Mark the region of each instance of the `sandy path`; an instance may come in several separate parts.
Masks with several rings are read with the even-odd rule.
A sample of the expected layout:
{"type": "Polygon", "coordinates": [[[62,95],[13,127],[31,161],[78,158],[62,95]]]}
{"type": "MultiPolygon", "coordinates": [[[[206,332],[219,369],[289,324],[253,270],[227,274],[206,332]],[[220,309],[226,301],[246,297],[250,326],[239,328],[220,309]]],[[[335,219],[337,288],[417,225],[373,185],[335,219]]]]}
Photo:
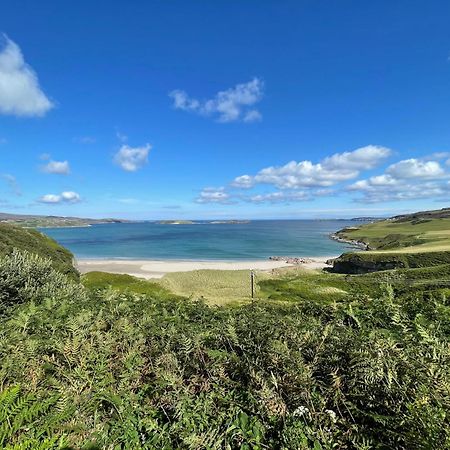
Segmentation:
{"type": "MultiPolygon", "coordinates": [[[[221,270],[268,270],[292,266],[282,261],[259,260],[251,261],[194,261],[168,260],[164,261],[154,260],[132,260],[98,259],[78,259],[76,266],[81,273],[96,271],[133,275],[134,276],[147,279],[163,277],[165,274],[175,272],[183,272],[206,269],[221,270]]],[[[318,269],[326,267],[325,261],[331,257],[324,257],[320,258],[316,258],[311,262],[299,266],[312,269],[318,269]]]]}

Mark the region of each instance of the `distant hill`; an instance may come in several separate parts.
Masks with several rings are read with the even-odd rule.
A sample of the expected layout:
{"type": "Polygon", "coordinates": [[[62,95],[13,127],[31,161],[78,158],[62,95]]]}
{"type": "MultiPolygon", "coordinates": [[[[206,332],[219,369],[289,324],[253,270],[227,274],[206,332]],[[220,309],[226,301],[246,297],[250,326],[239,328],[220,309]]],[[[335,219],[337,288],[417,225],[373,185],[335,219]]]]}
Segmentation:
{"type": "Polygon", "coordinates": [[[438,210],[422,211],[409,214],[395,216],[390,219],[399,222],[409,221],[422,220],[433,219],[450,218],[450,208],[445,208],[438,210]]]}
{"type": "Polygon", "coordinates": [[[74,278],[78,278],[78,273],[72,264],[73,258],[73,254],[68,250],[60,245],[55,241],[37,230],[27,229],[13,224],[0,223],[0,255],[10,254],[14,248],[21,250],[25,250],[29,252],[51,260],[53,267],[57,270],[74,278]]]}
{"type": "Polygon", "coordinates": [[[0,213],[0,222],[14,224],[26,227],[64,227],[85,226],[89,226],[94,224],[111,223],[124,223],[131,222],[133,221],[112,218],[96,219],[86,218],[45,215],[27,215],[4,213],[0,213]]]}
{"type": "Polygon", "coordinates": [[[353,227],[348,227],[334,233],[331,237],[339,241],[358,246],[371,251],[365,252],[343,254],[334,261],[334,270],[349,273],[363,273],[367,271],[386,270],[397,268],[418,268],[450,263],[450,207],[439,210],[422,211],[414,213],[395,216],[388,219],[353,227]]]}

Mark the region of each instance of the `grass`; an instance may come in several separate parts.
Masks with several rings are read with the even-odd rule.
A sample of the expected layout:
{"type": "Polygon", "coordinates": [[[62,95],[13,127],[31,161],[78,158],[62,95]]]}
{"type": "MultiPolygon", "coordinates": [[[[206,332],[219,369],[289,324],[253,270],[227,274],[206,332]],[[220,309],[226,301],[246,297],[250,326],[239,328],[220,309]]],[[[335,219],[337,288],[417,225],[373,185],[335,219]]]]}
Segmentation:
{"type": "Polygon", "coordinates": [[[140,279],[130,275],[122,274],[116,274],[96,271],[85,274],[81,277],[82,284],[87,288],[92,291],[107,289],[111,289],[120,291],[126,293],[143,294],[155,298],[173,298],[174,296],[166,289],[158,283],[140,279]]]}
{"type": "Polygon", "coordinates": [[[40,232],[32,229],[27,229],[13,225],[4,223],[0,223],[0,255],[6,255],[11,254],[14,248],[21,250],[26,250],[32,253],[51,260],[54,268],[60,272],[68,275],[73,278],[78,278],[78,273],[72,264],[73,256],[71,252],[57,243],[57,242],[40,232]]]}
{"type": "MultiPolygon", "coordinates": [[[[159,281],[162,286],[179,295],[196,299],[203,299],[211,304],[242,303],[251,300],[250,270],[232,270],[228,271],[220,270],[196,270],[198,271],[171,273],[167,274],[159,281]]],[[[271,274],[266,272],[256,272],[256,280],[260,281],[271,277],[271,274]]],[[[261,298],[261,292],[257,290],[256,295],[261,298]]]]}
{"type": "MultiPolygon", "coordinates": [[[[450,264],[442,264],[432,267],[390,270],[359,275],[346,275],[299,268],[279,269],[269,272],[256,272],[255,301],[286,302],[294,303],[314,301],[322,303],[333,303],[343,301],[356,296],[364,295],[375,297],[385,293],[389,284],[399,296],[413,292],[436,292],[447,295],[450,288],[450,264]]],[[[125,293],[143,294],[153,298],[171,298],[175,296],[205,301],[209,305],[241,305],[251,303],[249,271],[239,271],[200,270],[191,272],[171,273],[159,280],[151,281],[139,279],[129,275],[123,275],[100,272],[91,272],[83,275],[82,282],[90,290],[112,289],[125,293]]]]}
{"type": "MultiPolygon", "coordinates": [[[[170,273],[159,279],[151,281],[141,279],[128,275],[115,274],[103,272],[90,272],[82,276],[82,282],[88,289],[93,290],[111,288],[122,292],[142,294],[166,298],[174,295],[195,299],[201,299],[210,304],[222,305],[232,303],[243,303],[251,300],[250,275],[249,270],[235,270],[231,271],[213,270],[196,270],[198,271],[170,273]]],[[[259,272],[256,277],[258,282],[271,276],[267,273],[259,272]]],[[[257,297],[262,295],[257,288],[257,297]]]]}
{"type": "MultiPolygon", "coordinates": [[[[237,307],[214,307],[172,295],[158,284],[127,276],[95,273],[83,277],[86,289],[53,270],[48,262],[27,254],[0,258],[0,302],[7,298],[0,321],[0,449],[166,449],[239,449],[243,450],[282,449],[322,450],[341,449],[423,449],[450,448],[450,306],[446,295],[434,295],[415,286],[413,291],[399,294],[385,284],[398,279],[396,287],[448,276],[448,266],[352,276],[303,271],[299,269],[275,271],[260,281],[261,294],[270,298],[237,307]],[[382,289],[382,296],[365,290],[382,289]]],[[[223,289],[222,280],[243,275],[237,272],[202,271],[183,281],[175,275],[177,285],[186,290],[194,280],[215,295],[223,289]]]]}
{"type": "MultiPolygon", "coordinates": [[[[162,295],[166,298],[172,294],[196,300],[202,300],[211,305],[242,304],[251,302],[251,295],[250,272],[246,270],[197,270],[197,271],[170,273],[160,279],[153,281],[144,280],[128,275],[123,275],[100,272],[91,272],[82,276],[82,282],[90,290],[111,288],[122,292],[144,294],[154,296],[162,295]]],[[[278,301],[283,300],[296,301],[312,299],[318,300],[342,298],[347,295],[348,285],[343,276],[335,274],[300,268],[285,268],[268,272],[260,271],[255,272],[255,299],[278,301]]]]}
{"type": "Polygon", "coordinates": [[[376,249],[371,253],[377,253],[381,251],[386,251],[398,253],[420,253],[438,251],[450,251],[450,218],[439,218],[437,219],[401,221],[395,221],[387,220],[364,225],[356,229],[345,230],[339,233],[342,236],[351,239],[365,241],[371,248],[376,249]]]}

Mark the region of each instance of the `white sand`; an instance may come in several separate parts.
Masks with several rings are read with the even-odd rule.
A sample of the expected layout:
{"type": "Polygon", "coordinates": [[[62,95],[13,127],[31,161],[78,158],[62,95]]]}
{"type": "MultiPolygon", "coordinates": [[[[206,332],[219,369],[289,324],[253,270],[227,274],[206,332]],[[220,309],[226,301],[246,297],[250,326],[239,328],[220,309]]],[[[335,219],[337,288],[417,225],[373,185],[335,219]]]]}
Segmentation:
{"type": "MultiPolygon", "coordinates": [[[[125,274],[147,279],[163,277],[165,274],[175,272],[186,272],[196,270],[208,269],[219,270],[269,270],[284,267],[288,267],[293,266],[282,261],[261,260],[251,261],[193,261],[171,260],[160,261],[156,260],[128,260],[106,259],[78,259],[76,266],[81,273],[96,271],[125,274]]],[[[315,259],[310,262],[298,266],[311,269],[319,269],[327,267],[325,261],[334,257],[321,257],[315,259]]]]}

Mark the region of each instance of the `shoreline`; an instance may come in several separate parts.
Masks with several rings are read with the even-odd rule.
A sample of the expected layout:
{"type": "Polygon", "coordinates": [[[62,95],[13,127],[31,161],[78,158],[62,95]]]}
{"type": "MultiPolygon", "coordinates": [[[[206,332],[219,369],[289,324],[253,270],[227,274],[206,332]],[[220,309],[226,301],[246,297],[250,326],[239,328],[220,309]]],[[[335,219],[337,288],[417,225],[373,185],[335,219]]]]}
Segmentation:
{"type": "Polygon", "coordinates": [[[149,279],[162,278],[166,273],[182,272],[186,272],[198,270],[256,270],[269,271],[275,269],[289,267],[300,267],[311,270],[329,267],[325,262],[337,256],[326,256],[322,257],[309,258],[307,262],[299,264],[290,264],[284,261],[262,260],[231,260],[227,261],[209,260],[179,260],[119,259],[107,258],[87,259],[81,258],[75,260],[75,267],[83,274],[90,272],[97,271],[119,274],[125,274],[141,278],[149,279]]]}
{"type": "Polygon", "coordinates": [[[340,243],[347,244],[355,248],[355,249],[359,249],[365,251],[371,250],[368,244],[361,240],[352,239],[348,238],[344,238],[338,234],[345,230],[346,229],[344,229],[330,234],[329,237],[330,239],[340,243]]]}

